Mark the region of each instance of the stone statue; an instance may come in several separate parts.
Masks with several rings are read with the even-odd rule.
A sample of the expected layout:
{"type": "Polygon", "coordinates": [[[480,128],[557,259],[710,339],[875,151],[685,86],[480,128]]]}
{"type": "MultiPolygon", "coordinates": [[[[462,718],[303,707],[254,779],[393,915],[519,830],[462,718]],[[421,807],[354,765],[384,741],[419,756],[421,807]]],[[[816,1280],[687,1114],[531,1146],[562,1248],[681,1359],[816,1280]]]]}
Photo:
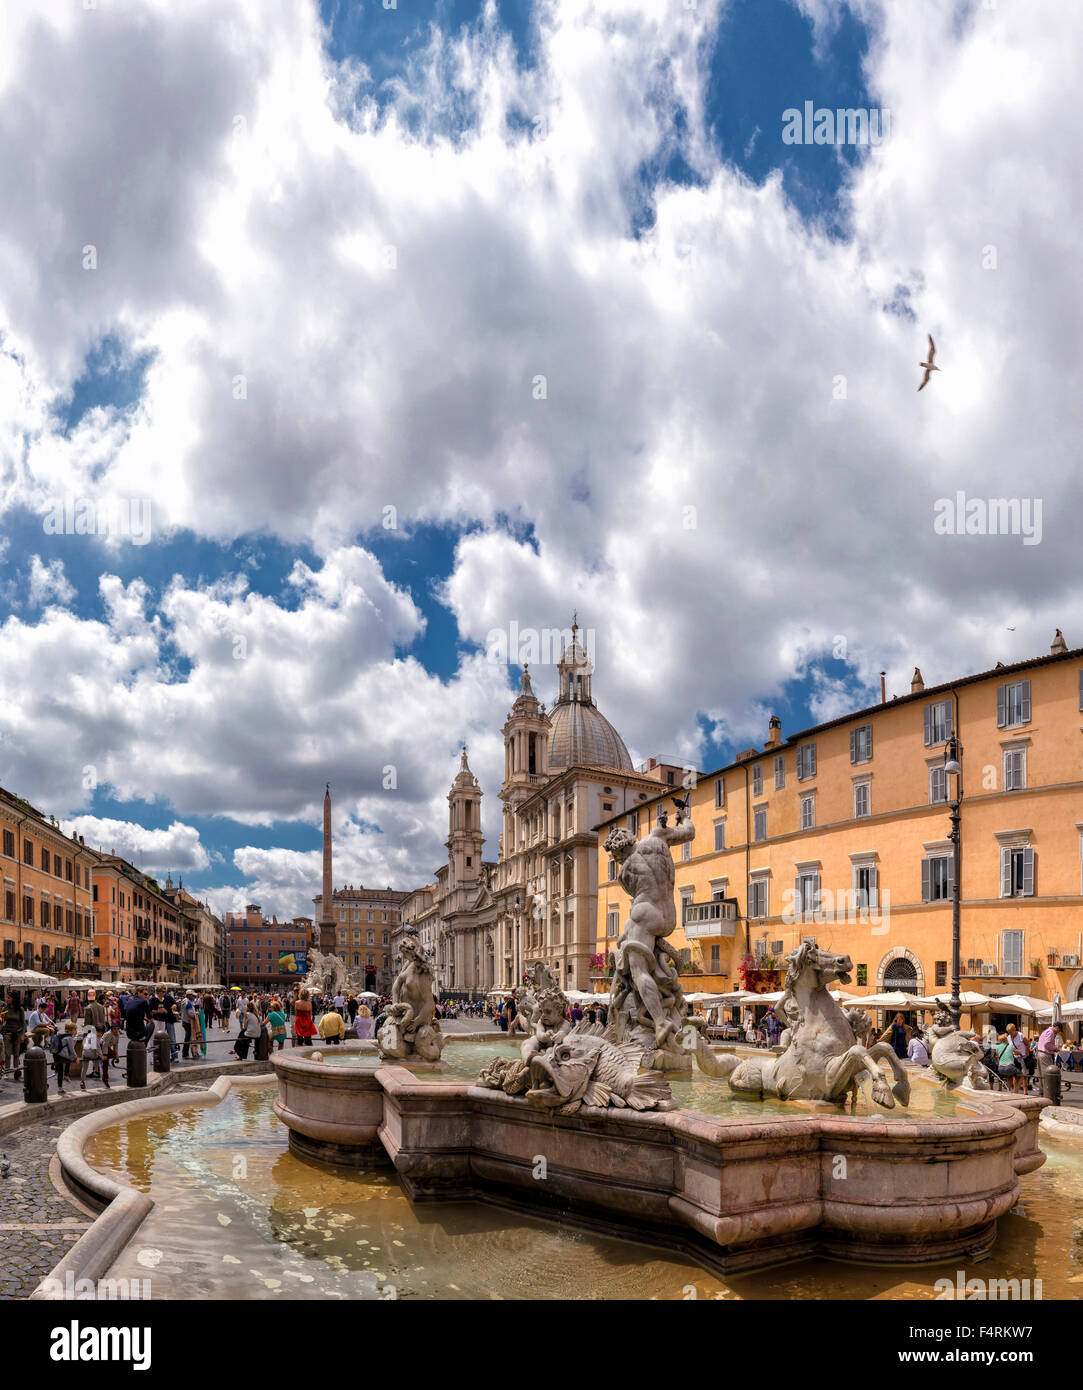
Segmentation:
{"type": "Polygon", "coordinates": [[[423,947],[416,927],[409,925],[404,928],[402,942],[403,965],[392,985],[392,1001],[376,1039],[378,1051],[383,1059],[438,1062],[446,1039],[436,1020],[433,990],[433,961],[423,947]]]}
{"type": "Polygon", "coordinates": [[[301,986],[312,992],[332,999],[337,993],[344,992],[348,982],[348,973],[345,961],[339,956],[311,950],[308,962],[309,968],[301,986]]]}
{"type": "Polygon", "coordinates": [[[658,1070],[690,1070],[688,1052],[678,1045],[678,1036],[687,1023],[683,992],[678,978],[679,956],[666,939],[678,924],[674,896],[674,871],[671,846],[692,840],[695,834],[684,803],[678,803],[676,826],[669,828],[665,809],[659,810],[655,827],[637,843],[629,831],[613,827],[604,846],[620,865],[618,881],[633,899],[626,926],[617,943],[610,1015],[618,1041],[638,1043],[643,1047],[649,1067],[658,1070]]]}
{"type": "Polygon", "coordinates": [[[509,1036],[520,1030],[530,1036],[534,1027],[539,992],[545,989],[559,989],[558,983],[547,964],[536,960],[531,969],[531,982],[529,986],[519,986],[515,991],[517,1012],[508,1029],[509,1036]]]}
{"type": "Polygon", "coordinates": [[[871,1079],[873,1101],[886,1108],[909,1104],[910,1083],[905,1069],[887,1042],[866,1047],[855,1040],[855,1031],[846,1013],[831,996],[827,987],[836,979],[848,984],[852,967],[851,958],[820,950],[815,941],[805,941],[788,955],[784,997],[780,1004],[786,1017],[792,1017],[786,1003],[792,998],[801,1014],[796,1026],[791,1026],[787,1049],[781,1054],[743,1058],[712,1053],[699,1032],[690,1025],[683,1034],[684,1045],[694,1052],[703,1070],[709,1075],[725,1077],[734,1092],[755,1096],[775,1096],[783,1100],[806,1099],[843,1103],[863,1074],[871,1079]],[[889,1089],[879,1062],[888,1061],[896,1083],[889,1089]]]}
{"type": "Polygon", "coordinates": [[[952,1091],[964,1082],[974,1089],[989,1090],[990,1086],[981,1047],[957,1029],[948,1009],[936,1010],[932,1022],[924,1028],[923,1039],[930,1056],[930,1065],[942,1087],[952,1091]]]}
{"type": "Polygon", "coordinates": [[[675,1107],[667,1080],[658,1071],[639,1072],[644,1050],[638,1042],[620,1044],[602,1025],[581,1023],[574,1026],[564,1017],[568,1001],[558,988],[542,989],[537,998],[537,1016],[532,1035],[522,1044],[519,1059],[495,1058],[480,1072],[477,1085],[515,1095],[524,1095],[533,1104],[557,1114],[574,1114],[583,1106],[643,1109],[675,1107]]]}

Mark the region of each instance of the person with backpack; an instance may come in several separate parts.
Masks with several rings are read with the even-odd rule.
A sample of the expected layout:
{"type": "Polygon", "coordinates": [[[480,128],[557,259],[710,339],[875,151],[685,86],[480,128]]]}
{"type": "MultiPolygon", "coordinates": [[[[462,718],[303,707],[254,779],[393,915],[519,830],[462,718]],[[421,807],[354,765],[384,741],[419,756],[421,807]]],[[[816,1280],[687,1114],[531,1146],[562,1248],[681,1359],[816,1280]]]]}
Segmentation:
{"type": "Polygon", "coordinates": [[[76,1023],[72,1020],[66,1023],[61,1030],[54,1033],[49,1045],[57,1080],[57,1091],[62,1094],[64,1077],[70,1065],[77,1060],[75,1045],[76,1023]]]}
{"type": "Polygon", "coordinates": [[[82,1057],[80,1075],[80,1089],[86,1090],[86,1079],[89,1070],[91,1076],[95,1074],[93,1069],[97,1067],[102,1057],[100,1041],[96,1028],[91,1025],[85,1034],[83,1040],[82,1057]]]}
{"type": "Polygon", "coordinates": [[[1014,1093],[1019,1091],[1022,1078],[1022,1071],[1015,1046],[1008,1035],[1004,1033],[999,1035],[996,1050],[999,1076],[1007,1089],[1014,1093]]]}
{"type": "Polygon", "coordinates": [[[111,1061],[119,1065],[119,1031],[115,1025],[111,1024],[100,1037],[101,1066],[103,1083],[106,1088],[110,1088],[109,1075],[109,1065],[111,1061]]]}

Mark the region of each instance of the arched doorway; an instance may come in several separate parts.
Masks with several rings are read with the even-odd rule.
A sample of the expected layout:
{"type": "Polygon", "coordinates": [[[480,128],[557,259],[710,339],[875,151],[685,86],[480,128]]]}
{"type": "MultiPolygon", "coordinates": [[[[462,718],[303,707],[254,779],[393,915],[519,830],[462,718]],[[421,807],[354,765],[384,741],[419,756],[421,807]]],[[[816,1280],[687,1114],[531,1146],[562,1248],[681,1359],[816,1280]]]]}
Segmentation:
{"type": "Polygon", "coordinates": [[[365,990],[374,992],[376,983],[376,973],[374,969],[366,969],[365,976],[365,990]]]}
{"type": "MultiPolygon", "coordinates": [[[[917,997],[922,995],[924,982],[920,961],[914,954],[904,948],[895,948],[882,959],[878,973],[877,993],[897,992],[917,997]]],[[[917,1012],[903,1008],[899,1010],[903,1015],[904,1021],[915,1026],[920,1024],[921,1018],[917,1012]]],[[[881,1016],[888,1021],[894,1017],[894,1010],[884,1010],[881,1016]]]]}

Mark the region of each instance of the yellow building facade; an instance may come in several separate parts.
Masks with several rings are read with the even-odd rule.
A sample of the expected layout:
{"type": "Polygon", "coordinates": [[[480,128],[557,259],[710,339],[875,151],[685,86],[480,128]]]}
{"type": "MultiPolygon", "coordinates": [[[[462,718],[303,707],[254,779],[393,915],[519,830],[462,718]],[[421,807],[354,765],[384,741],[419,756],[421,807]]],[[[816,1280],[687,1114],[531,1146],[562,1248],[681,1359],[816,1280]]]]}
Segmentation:
{"type": "MultiPolygon", "coordinates": [[[[1014,994],[1075,1000],[1083,991],[1083,651],[1068,651],[1059,633],[1049,655],[926,688],[916,670],[911,693],[783,738],[778,719],[771,719],[767,744],[698,779],[690,797],[696,838],[674,857],[679,924],[670,941],[682,954],[685,991],[726,992],[743,987],[754,968],[753,989],[782,988],[783,957],[806,937],[814,936],[823,948],[852,956],[856,971],[847,991],[859,995],[894,990],[923,995],[950,989],[953,881],[945,749],[952,732],[958,736],[962,766],[960,988],[992,996],[1014,994]]],[[[612,953],[630,905],[602,848],[610,827],[627,820],[616,816],[598,826],[600,880],[596,949],[612,953]]],[[[661,795],[639,810],[636,832],[643,835],[670,799],[661,795]]]]}

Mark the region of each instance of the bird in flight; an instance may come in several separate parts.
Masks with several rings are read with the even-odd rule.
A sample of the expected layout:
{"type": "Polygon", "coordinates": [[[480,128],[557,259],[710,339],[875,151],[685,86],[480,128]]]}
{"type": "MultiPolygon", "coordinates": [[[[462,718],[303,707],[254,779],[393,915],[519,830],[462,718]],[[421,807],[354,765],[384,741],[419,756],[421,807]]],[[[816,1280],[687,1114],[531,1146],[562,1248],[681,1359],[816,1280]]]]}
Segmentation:
{"type": "Polygon", "coordinates": [[[924,376],[918,388],[919,393],[928,383],[932,372],[941,370],[940,368],[934,365],[935,353],[935,345],[930,333],[928,336],[928,361],[919,364],[924,370],[924,376]]]}

